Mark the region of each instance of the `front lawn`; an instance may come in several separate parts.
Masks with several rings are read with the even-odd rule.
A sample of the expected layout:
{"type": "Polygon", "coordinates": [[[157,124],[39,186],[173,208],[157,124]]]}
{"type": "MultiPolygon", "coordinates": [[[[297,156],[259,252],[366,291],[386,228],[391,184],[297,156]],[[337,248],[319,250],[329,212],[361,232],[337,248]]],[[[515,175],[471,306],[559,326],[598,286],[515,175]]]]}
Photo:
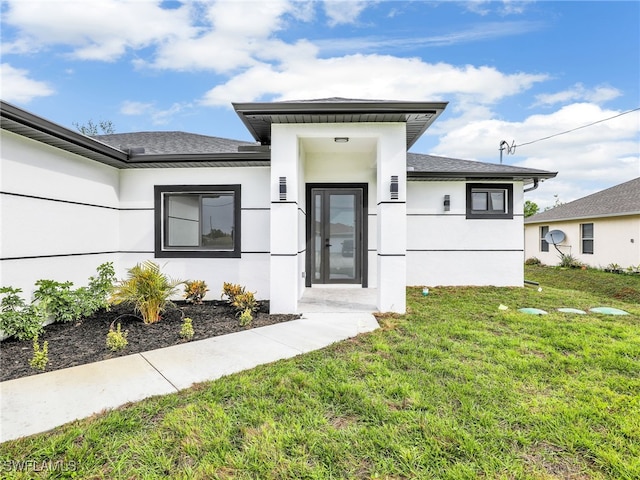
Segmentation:
{"type": "MultiPolygon", "coordinates": [[[[426,297],[419,288],[408,290],[409,315],[380,317],[381,329],[325,349],[203,384],[177,394],[154,398],[34,437],[0,444],[0,467],[8,478],[58,477],[93,478],[198,478],[284,479],[317,478],[396,479],[431,478],[640,479],[640,305],[634,301],[613,298],[599,286],[564,290],[546,276],[551,270],[527,269],[527,280],[541,281],[542,293],[535,288],[432,288],[426,297]],[[629,316],[572,315],[555,312],[556,307],[587,308],[608,305],[631,312],[629,316]],[[516,312],[518,307],[536,307],[552,312],[543,317],[516,312]],[[20,473],[15,469],[18,461],[31,462],[20,473]],[[33,466],[50,466],[38,473],[33,466]]],[[[602,281],[626,279],[628,289],[637,289],[637,277],[609,274],[602,281]]]]}

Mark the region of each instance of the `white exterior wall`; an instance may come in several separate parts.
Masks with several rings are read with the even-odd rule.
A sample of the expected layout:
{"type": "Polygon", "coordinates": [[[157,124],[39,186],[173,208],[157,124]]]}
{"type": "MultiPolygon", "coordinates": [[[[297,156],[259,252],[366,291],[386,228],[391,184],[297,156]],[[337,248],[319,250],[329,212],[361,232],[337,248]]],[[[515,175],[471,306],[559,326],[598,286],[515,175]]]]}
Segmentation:
{"type": "Polygon", "coordinates": [[[306,244],[305,224],[307,212],[305,184],[310,183],[368,183],[369,221],[368,283],[369,287],[378,287],[378,307],[383,311],[405,312],[405,268],[406,230],[405,215],[406,151],[405,124],[273,124],[272,129],[271,174],[271,309],[273,313],[292,313],[297,311],[297,300],[301,297],[304,287],[306,244]],[[400,185],[399,200],[391,202],[389,198],[390,175],[398,175],[400,185]],[[287,201],[279,201],[279,177],[287,177],[287,201]],[[351,140],[344,146],[346,153],[332,140],[336,137],[347,137],[351,140]],[[386,178],[384,186],[378,184],[375,178],[386,178]]]}
{"type": "Polygon", "coordinates": [[[116,261],[116,253],[119,249],[119,215],[118,206],[119,174],[117,169],[94,162],[83,157],[54,148],[3,130],[1,134],[0,217],[0,285],[23,289],[23,298],[30,301],[36,280],[49,279],[60,281],[72,281],[77,286],[86,285],[89,276],[94,275],[97,266],[107,261],[116,261]]]}
{"type": "MultiPolygon", "coordinates": [[[[458,285],[522,286],[524,273],[523,264],[523,187],[521,182],[514,182],[514,219],[466,219],[466,184],[462,181],[410,181],[407,185],[407,285],[417,286],[458,285]],[[444,211],[444,195],[450,195],[450,211],[444,211]]],[[[502,182],[481,182],[486,183],[506,183],[502,182]]]]}
{"type": "Polygon", "coordinates": [[[547,265],[556,265],[560,263],[560,255],[553,245],[549,245],[549,252],[541,252],[540,231],[540,226],[548,226],[550,230],[562,230],[567,238],[557,247],[565,254],[571,254],[579,261],[592,267],[603,268],[613,263],[619,265],[623,268],[640,265],[640,215],[630,215],[615,217],[586,219],[571,221],[562,221],[543,223],[529,224],[525,225],[525,258],[536,257],[543,263],[547,265]],[[582,223],[594,223],[594,254],[583,254],[581,244],[581,227],[582,223]]]}
{"type": "Polygon", "coordinates": [[[127,269],[139,262],[150,259],[162,266],[165,273],[180,280],[205,280],[210,290],[205,299],[220,299],[223,282],[239,283],[256,294],[257,299],[269,299],[269,167],[218,167],[204,168],[176,168],[130,169],[121,171],[120,233],[121,265],[117,276],[124,276],[127,269]],[[154,185],[222,185],[241,184],[241,258],[164,258],[154,259],[154,185]]]}

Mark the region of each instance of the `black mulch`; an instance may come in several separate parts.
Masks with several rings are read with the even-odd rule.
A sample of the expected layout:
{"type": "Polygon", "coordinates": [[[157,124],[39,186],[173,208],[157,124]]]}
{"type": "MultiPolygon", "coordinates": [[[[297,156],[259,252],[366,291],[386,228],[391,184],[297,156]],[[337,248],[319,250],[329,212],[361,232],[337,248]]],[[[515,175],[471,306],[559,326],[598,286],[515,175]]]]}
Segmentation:
{"type": "MultiPolygon", "coordinates": [[[[175,345],[185,342],[179,335],[182,325],[182,318],[191,317],[195,334],[191,341],[195,341],[257,327],[265,326],[298,318],[298,315],[268,315],[268,302],[260,302],[260,307],[250,327],[241,327],[233,309],[224,301],[208,301],[199,306],[176,301],[175,307],[164,312],[160,321],[153,324],[144,324],[141,318],[133,316],[133,308],[121,305],[112,307],[109,311],[101,311],[77,323],[55,323],[45,327],[45,331],[39,337],[40,344],[48,340],[48,363],[45,372],[84,364],[175,345]],[[123,350],[114,353],[106,347],[106,337],[110,327],[114,321],[121,324],[122,331],[128,330],[128,346],[123,350]]],[[[18,341],[11,338],[0,342],[0,381],[4,381],[41,373],[31,368],[29,362],[33,355],[33,341],[18,341]]]]}

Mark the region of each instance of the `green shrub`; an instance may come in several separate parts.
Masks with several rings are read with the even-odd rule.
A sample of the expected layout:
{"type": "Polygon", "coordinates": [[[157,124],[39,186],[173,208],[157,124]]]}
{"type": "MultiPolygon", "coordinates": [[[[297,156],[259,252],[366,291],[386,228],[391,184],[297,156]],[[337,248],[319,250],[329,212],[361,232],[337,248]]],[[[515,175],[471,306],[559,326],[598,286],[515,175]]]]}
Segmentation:
{"type": "Polygon", "coordinates": [[[194,331],[191,318],[187,317],[188,318],[184,318],[182,326],[179,334],[181,338],[182,338],[189,341],[193,338],[195,332],[194,331]]]}
{"type": "Polygon", "coordinates": [[[41,348],[38,341],[38,336],[33,337],[33,355],[29,363],[32,368],[37,370],[44,371],[49,361],[48,356],[48,342],[45,340],[41,348]]]}
{"type": "Polygon", "coordinates": [[[71,289],[73,283],[68,281],[66,282],[58,282],[53,280],[41,279],[34,284],[38,287],[34,294],[34,299],[38,301],[47,314],[53,316],[56,321],[68,322],[80,319],[84,314],[85,310],[84,306],[85,296],[84,292],[78,293],[71,289]]]}
{"type": "Polygon", "coordinates": [[[127,335],[128,337],[128,332],[126,329],[123,333],[121,330],[121,325],[122,324],[118,323],[116,329],[114,330],[112,325],[107,335],[106,342],[107,347],[112,351],[118,351],[124,349],[128,344],[127,335]]]}
{"type": "Polygon", "coordinates": [[[27,304],[19,295],[22,289],[9,287],[1,287],[0,292],[2,298],[0,301],[0,329],[8,336],[14,336],[20,340],[26,340],[35,338],[42,332],[45,315],[43,309],[34,304],[27,304]]]}
{"type": "Polygon", "coordinates": [[[570,254],[564,254],[561,256],[561,260],[559,265],[560,267],[569,268],[580,268],[584,265],[583,264],[570,254]]]}
{"type": "Polygon", "coordinates": [[[160,271],[160,267],[152,261],[146,261],[141,264],[137,264],[128,271],[128,278],[119,282],[113,289],[110,301],[115,304],[125,303],[133,306],[136,312],[140,313],[145,324],[155,323],[160,320],[160,314],[172,303],[169,299],[176,291],[178,285],[182,284],[182,281],[170,279],[160,271]]]}
{"type": "Polygon", "coordinates": [[[245,292],[236,296],[233,301],[232,306],[236,309],[239,314],[241,314],[246,311],[253,312],[257,309],[257,302],[255,298],[254,293],[250,292],[245,292]]]}
{"type": "Polygon", "coordinates": [[[53,280],[43,279],[36,282],[37,289],[34,293],[34,299],[41,304],[47,315],[53,316],[55,320],[65,322],[76,321],[83,317],[89,316],[101,308],[109,308],[108,298],[113,286],[115,275],[112,262],[107,262],[97,267],[97,275],[89,278],[88,286],[72,290],[73,282],[58,282],[53,280]]]}
{"type": "Polygon", "coordinates": [[[525,260],[525,265],[542,265],[542,262],[536,257],[531,257],[525,260]]]}
{"type": "Polygon", "coordinates": [[[239,324],[242,326],[248,326],[252,323],[253,319],[253,317],[251,309],[246,308],[248,309],[243,310],[240,315],[239,318],[239,324]]]}
{"type": "Polygon", "coordinates": [[[202,304],[204,298],[208,289],[206,284],[203,280],[185,281],[185,292],[184,296],[187,303],[202,304]]]}

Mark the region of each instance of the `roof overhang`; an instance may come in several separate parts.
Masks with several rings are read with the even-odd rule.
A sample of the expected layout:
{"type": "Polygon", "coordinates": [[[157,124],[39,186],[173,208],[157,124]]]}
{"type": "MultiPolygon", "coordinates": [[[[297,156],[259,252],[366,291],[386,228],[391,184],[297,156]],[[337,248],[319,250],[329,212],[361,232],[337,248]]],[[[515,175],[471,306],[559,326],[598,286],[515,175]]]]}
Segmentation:
{"type": "Polygon", "coordinates": [[[522,181],[526,184],[534,183],[534,181],[542,181],[546,179],[553,178],[557,175],[557,172],[528,172],[524,173],[508,172],[445,172],[432,172],[434,171],[424,172],[408,170],[406,178],[410,181],[436,181],[461,180],[480,181],[503,180],[522,181]]]}
{"type": "Polygon", "coordinates": [[[327,99],[327,100],[284,102],[252,103],[232,103],[235,110],[256,141],[264,145],[271,145],[271,124],[349,123],[385,123],[389,122],[406,123],[406,142],[408,150],[445,109],[448,102],[417,102],[327,99]]]}
{"type": "Polygon", "coordinates": [[[69,152],[73,153],[116,167],[121,168],[125,165],[128,158],[128,153],[120,150],[89,137],[21,109],[4,101],[0,101],[0,127],[5,130],[69,152]]]}

